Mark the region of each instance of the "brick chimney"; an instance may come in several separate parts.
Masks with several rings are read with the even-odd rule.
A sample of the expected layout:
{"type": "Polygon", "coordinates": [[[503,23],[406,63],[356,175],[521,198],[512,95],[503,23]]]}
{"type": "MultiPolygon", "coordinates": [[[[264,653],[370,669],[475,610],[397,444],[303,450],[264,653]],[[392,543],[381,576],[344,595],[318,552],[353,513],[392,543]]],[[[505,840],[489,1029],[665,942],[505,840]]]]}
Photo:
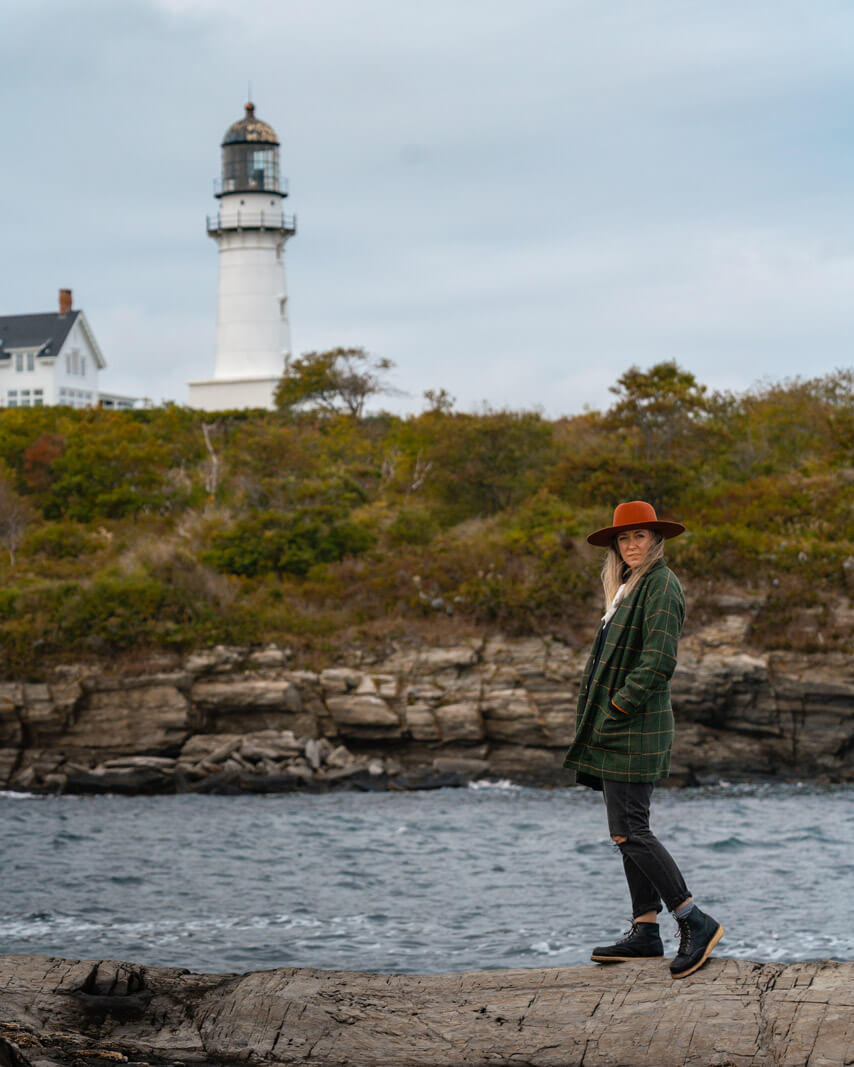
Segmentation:
{"type": "Polygon", "coordinates": [[[59,289],[59,314],[62,315],[69,313],[72,309],[72,289],[59,289]]]}

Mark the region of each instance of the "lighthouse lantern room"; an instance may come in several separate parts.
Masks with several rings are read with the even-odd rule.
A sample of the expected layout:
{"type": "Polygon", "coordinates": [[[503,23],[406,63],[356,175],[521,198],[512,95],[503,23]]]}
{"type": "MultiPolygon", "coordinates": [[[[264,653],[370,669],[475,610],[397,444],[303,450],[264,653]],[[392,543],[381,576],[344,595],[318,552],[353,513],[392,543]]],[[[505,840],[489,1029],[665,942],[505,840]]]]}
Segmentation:
{"type": "Polygon", "coordinates": [[[255,117],[254,103],[245,106],[245,116],[229,127],[222,143],[222,173],[214,188],[220,206],[217,215],[207,218],[207,232],[218,243],[219,271],[215,368],[212,380],[190,382],[190,405],[205,411],[255,407],[273,409],[275,389],[284,371],[290,345],[283,247],[296,230],[296,218],[285,214],[282,206],[288,190],[279,173],[279,142],[273,128],[255,117]]]}

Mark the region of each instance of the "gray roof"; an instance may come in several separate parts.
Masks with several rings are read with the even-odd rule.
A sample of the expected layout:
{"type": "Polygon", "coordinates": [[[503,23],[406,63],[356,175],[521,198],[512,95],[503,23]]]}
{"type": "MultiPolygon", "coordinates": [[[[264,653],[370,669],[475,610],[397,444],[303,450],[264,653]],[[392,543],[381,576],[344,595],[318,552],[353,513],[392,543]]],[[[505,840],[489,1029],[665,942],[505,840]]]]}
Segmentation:
{"type": "Polygon", "coordinates": [[[37,354],[41,356],[54,357],[58,354],[80,312],[73,310],[65,314],[49,313],[9,316],[0,316],[0,359],[9,358],[9,349],[31,348],[42,345],[46,346],[37,354]]]}

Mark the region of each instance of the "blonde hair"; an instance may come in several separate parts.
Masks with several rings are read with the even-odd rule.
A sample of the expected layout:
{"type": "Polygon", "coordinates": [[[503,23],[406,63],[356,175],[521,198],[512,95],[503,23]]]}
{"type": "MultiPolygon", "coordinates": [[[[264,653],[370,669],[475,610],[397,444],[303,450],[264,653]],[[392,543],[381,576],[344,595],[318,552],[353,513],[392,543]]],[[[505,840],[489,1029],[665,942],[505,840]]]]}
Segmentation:
{"type": "Polygon", "coordinates": [[[653,540],[646,555],[639,565],[633,569],[624,563],[617,547],[617,538],[613,538],[606,554],[601,573],[601,578],[605,596],[606,611],[610,610],[615,596],[621,584],[625,583],[626,587],[623,597],[627,596],[655,563],[664,558],[664,539],[658,531],[650,530],[653,540]]]}

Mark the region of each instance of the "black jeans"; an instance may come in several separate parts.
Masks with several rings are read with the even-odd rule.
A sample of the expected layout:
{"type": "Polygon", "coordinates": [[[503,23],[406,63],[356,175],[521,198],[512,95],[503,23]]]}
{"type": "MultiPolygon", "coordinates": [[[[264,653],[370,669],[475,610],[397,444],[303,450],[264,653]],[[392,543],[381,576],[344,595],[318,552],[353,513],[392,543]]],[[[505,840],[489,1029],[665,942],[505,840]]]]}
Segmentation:
{"type": "Polygon", "coordinates": [[[661,912],[663,900],[670,912],[680,906],[690,895],[680,870],[669,853],[649,828],[650,803],[653,791],[653,783],[637,783],[602,780],[608,820],[609,834],[626,838],[618,846],[622,854],[624,869],[631,897],[633,918],[650,911],[661,912]]]}

